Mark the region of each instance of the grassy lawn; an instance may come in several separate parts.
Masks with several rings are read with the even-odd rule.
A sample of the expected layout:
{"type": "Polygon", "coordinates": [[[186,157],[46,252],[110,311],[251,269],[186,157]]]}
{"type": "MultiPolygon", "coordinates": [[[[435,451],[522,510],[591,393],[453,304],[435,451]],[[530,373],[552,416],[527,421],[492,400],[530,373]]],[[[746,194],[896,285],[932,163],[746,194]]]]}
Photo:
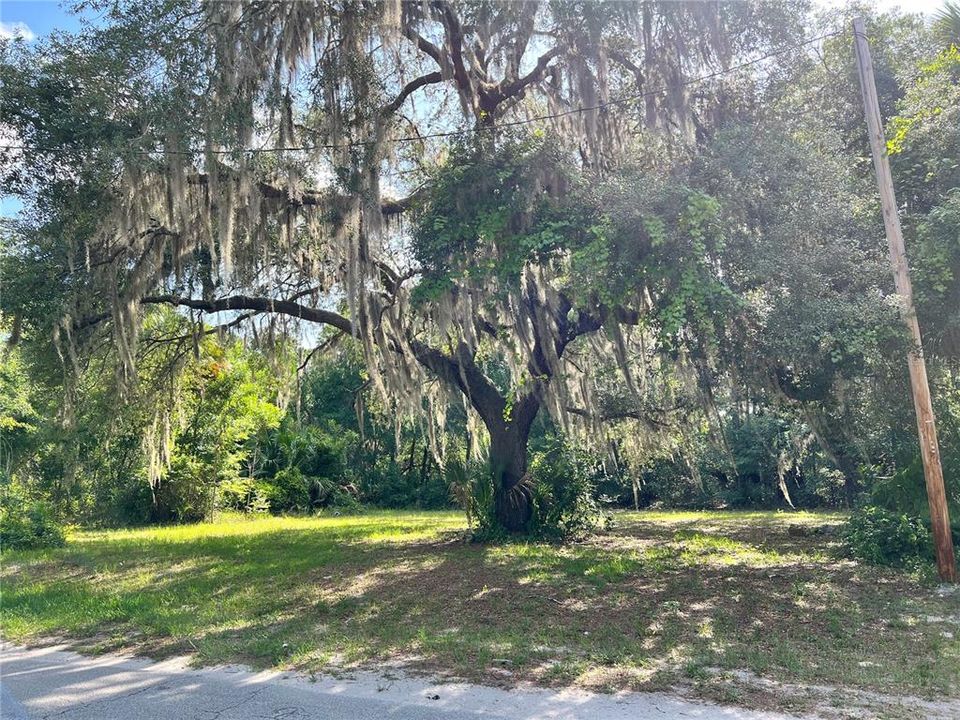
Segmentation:
{"type": "Polygon", "coordinates": [[[65,637],[87,650],[127,648],[153,656],[188,652],[203,664],[231,661],[312,671],[394,660],[487,683],[578,684],[599,689],[680,687],[696,694],[747,704],[802,708],[802,696],[768,684],[768,679],[797,686],[840,685],[892,695],[960,697],[960,594],[939,594],[933,579],[862,566],[836,558],[832,533],[793,537],[789,525],[834,526],[843,518],[831,514],[746,512],[649,512],[616,514],[613,529],[587,542],[564,547],[540,544],[474,545],[462,541],[463,517],[454,513],[374,512],[350,517],[256,519],[163,528],[75,533],[66,549],[3,554],[2,632],[6,640],[26,642],[65,637]]]}

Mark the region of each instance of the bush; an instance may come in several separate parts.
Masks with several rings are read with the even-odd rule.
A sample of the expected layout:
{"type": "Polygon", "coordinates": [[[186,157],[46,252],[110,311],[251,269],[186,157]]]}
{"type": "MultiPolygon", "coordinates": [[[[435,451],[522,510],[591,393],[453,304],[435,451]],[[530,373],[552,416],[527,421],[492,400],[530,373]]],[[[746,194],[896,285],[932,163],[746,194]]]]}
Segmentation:
{"type": "MultiPolygon", "coordinates": [[[[546,440],[545,449],[536,451],[533,455],[526,480],[530,491],[532,512],[526,531],[527,536],[544,540],[580,540],[605,522],[605,518],[598,502],[593,467],[586,455],[571,449],[556,437],[546,440]]],[[[508,538],[507,532],[499,523],[496,512],[497,493],[494,478],[495,474],[489,464],[467,462],[463,456],[458,462],[449,464],[445,471],[450,492],[466,512],[473,540],[477,542],[499,542],[508,538]]]]}
{"type": "Polygon", "coordinates": [[[411,453],[407,445],[403,445],[403,451],[394,459],[381,450],[357,449],[351,456],[351,469],[346,475],[359,490],[365,502],[378,507],[393,508],[443,509],[452,506],[451,489],[446,466],[440,469],[430,454],[424,454],[424,446],[417,443],[414,462],[410,462],[411,453]]]}
{"type": "Polygon", "coordinates": [[[267,513],[270,509],[270,504],[268,499],[269,488],[252,478],[245,477],[224,481],[220,486],[217,501],[217,509],[247,513],[267,513]]]}
{"type": "Polygon", "coordinates": [[[266,491],[266,497],[271,509],[276,512],[285,511],[303,511],[309,508],[311,504],[311,480],[298,467],[288,467],[277,471],[273,476],[263,482],[263,486],[266,491]]]}
{"type": "Polygon", "coordinates": [[[496,495],[492,471],[488,465],[482,465],[474,472],[469,474],[469,484],[468,505],[465,509],[471,529],[471,537],[476,542],[497,542],[505,539],[506,533],[497,520],[495,511],[496,495]]]}
{"type": "Polygon", "coordinates": [[[545,451],[535,454],[532,460],[529,473],[532,480],[533,510],[530,527],[531,534],[538,537],[557,540],[580,539],[596,529],[603,521],[603,514],[597,500],[592,470],[587,458],[559,440],[554,440],[545,451]]]}
{"type": "Polygon", "coordinates": [[[257,473],[257,487],[261,488],[272,512],[303,511],[321,507],[337,507],[343,509],[355,509],[359,507],[357,482],[351,482],[353,472],[358,465],[364,468],[357,476],[372,472],[363,462],[348,462],[348,453],[360,444],[358,435],[330,421],[321,426],[297,423],[290,418],[269,433],[262,442],[263,462],[257,473]]]}
{"type": "Polygon", "coordinates": [[[364,507],[356,495],[351,486],[334,485],[324,497],[322,503],[325,507],[332,508],[345,512],[352,513],[361,511],[364,507]]]}
{"type": "Polygon", "coordinates": [[[146,478],[138,474],[115,481],[99,483],[81,520],[104,526],[134,526],[143,525],[156,521],[156,510],[154,506],[152,490],[146,478]]]}
{"type": "Polygon", "coordinates": [[[50,547],[62,547],[65,543],[64,531],[55,520],[52,509],[49,504],[41,502],[30,502],[18,497],[12,497],[8,495],[0,508],[0,550],[13,549],[17,550],[50,547]]]}
{"type": "Polygon", "coordinates": [[[182,522],[200,521],[209,517],[214,509],[216,484],[213,467],[190,455],[176,454],[173,458],[168,472],[159,482],[154,491],[156,500],[154,511],[154,519],[161,522],[171,520],[182,522]]]}
{"type": "Polygon", "coordinates": [[[933,547],[930,532],[925,523],[919,518],[877,507],[871,506],[860,509],[849,518],[843,532],[844,547],[850,555],[870,564],[894,567],[901,567],[929,561],[933,558],[933,547]]]}
{"type": "MultiPolygon", "coordinates": [[[[874,481],[871,494],[871,504],[895,512],[903,512],[913,517],[917,517],[929,522],[930,515],[922,462],[918,453],[910,463],[897,472],[885,477],[879,477],[874,481]]],[[[941,459],[951,522],[955,537],[960,531],[960,447],[953,447],[941,441],[942,452],[941,459]]]]}

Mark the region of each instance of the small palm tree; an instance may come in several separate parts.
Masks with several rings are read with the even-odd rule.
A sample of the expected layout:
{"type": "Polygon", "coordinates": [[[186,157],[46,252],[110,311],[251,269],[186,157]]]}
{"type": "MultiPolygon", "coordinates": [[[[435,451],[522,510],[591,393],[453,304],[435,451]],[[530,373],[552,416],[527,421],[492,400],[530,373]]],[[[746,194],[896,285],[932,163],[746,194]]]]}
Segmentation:
{"type": "Polygon", "coordinates": [[[960,3],[955,0],[945,0],[943,8],[935,14],[932,27],[934,36],[939,43],[948,48],[952,46],[960,47],[960,3]]]}

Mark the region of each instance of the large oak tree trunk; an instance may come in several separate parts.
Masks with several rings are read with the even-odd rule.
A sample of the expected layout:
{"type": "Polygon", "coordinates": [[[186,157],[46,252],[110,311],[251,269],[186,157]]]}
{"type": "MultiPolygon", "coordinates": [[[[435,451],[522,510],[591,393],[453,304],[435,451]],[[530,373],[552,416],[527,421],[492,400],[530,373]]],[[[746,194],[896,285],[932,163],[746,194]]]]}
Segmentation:
{"type": "Polygon", "coordinates": [[[507,531],[513,533],[527,531],[532,514],[532,490],[527,474],[529,438],[533,422],[540,408],[540,399],[534,395],[528,395],[513,408],[509,421],[501,421],[488,424],[491,441],[490,448],[490,465],[494,476],[495,516],[499,524],[507,531]]]}
{"type": "Polygon", "coordinates": [[[495,494],[495,516],[499,524],[509,532],[521,532],[527,529],[532,514],[530,486],[526,479],[529,427],[526,433],[521,433],[514,430],[491,432],[490,464],[493,475],[495,494]]]}

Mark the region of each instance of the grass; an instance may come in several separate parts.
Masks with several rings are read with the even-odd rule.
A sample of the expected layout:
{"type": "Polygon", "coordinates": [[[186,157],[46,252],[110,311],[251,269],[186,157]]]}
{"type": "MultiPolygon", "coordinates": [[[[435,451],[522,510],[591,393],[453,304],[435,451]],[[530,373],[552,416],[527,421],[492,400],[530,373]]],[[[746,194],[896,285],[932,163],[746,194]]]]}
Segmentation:
{"type": "Polygon", "coordinates": [[[2,555],[2,633],[17,643],[65,638],[89,652],[125,648],[153,656],[190,652],[200,664],[232,662],[315,671],[402,660],[412,667],[490,683],[577,684],[598,689],[659,689],[681,685],[696,693],[749,704],[789,706],[782,688],[767,687],[763,679],[805,686],[831,684],[894,695],[960,696],[960,595],[937,594],[932,579],[858,565],[835,557],[832,534],[792,537],[788,525],[836,526],[843,518],[833,514],[745,512],[618,512],[613,529],[581,544],[563,546],[528,543],[482,546],[462,542],[463,518],[455,513],[373,512],[349,517],[265,518],[148,529],[73,533],[67,548],[2,555]]]}

